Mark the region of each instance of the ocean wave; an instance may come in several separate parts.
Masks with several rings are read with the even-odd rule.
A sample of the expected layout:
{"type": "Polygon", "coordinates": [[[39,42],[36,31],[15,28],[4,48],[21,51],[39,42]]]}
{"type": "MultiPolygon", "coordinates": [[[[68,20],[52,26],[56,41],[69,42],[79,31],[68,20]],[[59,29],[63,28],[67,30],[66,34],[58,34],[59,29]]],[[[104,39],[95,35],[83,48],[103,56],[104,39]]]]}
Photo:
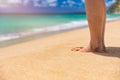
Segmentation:
{"type": "Polygon", "coordinates": [[[0,36],[0,42],[11,40],[20,38],[33,35],[43,33],[42,36],[44,33],[51,32],[55,32],[59,31],[72,29],[77,28],[81,28],[88,25],[87,20],[83,20],[85,21],[73,21],[68,23],[56,25],[54,26],[45,27],[41,28],[35,28],[31,30],[24,31],[16,33],[2,34],[0,36]]]}
{"type": "Polygon", "coordinates": [[[108,18],[107,21],[109,21],[120,20],[120,17],[117,17],[113,18],[108,18]]]}
{"type": "MultiPolygon", "coordinates": [[[[77,28],[81,28],[87,26],[88,24],[87,20],[84,20],[80,21],[73,21],[68,23],[56,25],[54,26],[45,27],[41,28],[35,28],[31,30],[24,31],[16,33],[2,34],[0,34],[0,42],[11,40],[15,39],[19,39],[20,38],[29,36],[37,34],[41,34],[41,32],[43,36],[44,33],[51,32],[56,32],[66,30],[77,28]]],[[[116,17],[118,18],[108,18],[107,21],[109,21],[120,20],[120,17],[116,17]]]]}

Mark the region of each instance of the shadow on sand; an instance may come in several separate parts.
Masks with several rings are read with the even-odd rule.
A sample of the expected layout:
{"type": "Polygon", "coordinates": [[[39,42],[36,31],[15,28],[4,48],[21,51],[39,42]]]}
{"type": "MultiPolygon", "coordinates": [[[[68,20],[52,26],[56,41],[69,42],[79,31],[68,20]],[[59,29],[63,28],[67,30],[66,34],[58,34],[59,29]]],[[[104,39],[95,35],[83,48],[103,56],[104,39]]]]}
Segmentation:
{"type": "Polygon", "coordinates": [[[107,47],[107,52],[105,53],[98,53],[96,54],[101,55],[111,57],[115,57],[120,58],[120,47],[107,47]]]}

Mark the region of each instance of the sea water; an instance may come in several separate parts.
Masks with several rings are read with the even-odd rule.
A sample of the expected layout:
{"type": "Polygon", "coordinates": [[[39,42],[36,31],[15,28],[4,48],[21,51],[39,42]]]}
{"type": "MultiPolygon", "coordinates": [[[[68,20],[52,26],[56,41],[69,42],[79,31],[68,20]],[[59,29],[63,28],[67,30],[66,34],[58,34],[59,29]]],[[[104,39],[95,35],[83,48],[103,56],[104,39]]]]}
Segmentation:
{"type": "MultiPolygon", "coordinates": [[[[50,33],[54,32],[58,32],[59,31],[72,29],[77,28],[83,27],[87,25],[88,25],[87,20],[86,14],[58,14],[54,15],[0,15],[0,42],[16,39],[21,38],[24,36],[28,36],[29,34],[29,36],[35,34],[44,35],[45,33],[52,32],[50,33]],[[43,34],[40,34],[41,33],[43,34]]],[[[120,18],[120,14],[107,14],[107,20],[115,20],[120,18]]]]}

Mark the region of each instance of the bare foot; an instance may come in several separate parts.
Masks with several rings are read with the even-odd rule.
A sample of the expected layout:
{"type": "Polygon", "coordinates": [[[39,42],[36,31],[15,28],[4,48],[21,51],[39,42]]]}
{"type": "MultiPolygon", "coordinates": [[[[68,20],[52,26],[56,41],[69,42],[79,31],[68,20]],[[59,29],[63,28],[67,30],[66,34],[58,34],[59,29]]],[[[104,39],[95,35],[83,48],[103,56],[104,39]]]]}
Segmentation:
{"type": "Polygon", "coordinates": [[[75,51],[86,52],[92,52],[90,47],[88,46],[86,47],[76,47],[70,50],[77,52],[75,51]]]}
{"type": "Polygon", "coordinates": [[[77,52],[75,51],[86,52],[98,52],[102,53],[106,52],[106,51],[105,47],[97,47],[93,49],[89,46],[85,47],[77,47],[70,50],[77,52]]]}

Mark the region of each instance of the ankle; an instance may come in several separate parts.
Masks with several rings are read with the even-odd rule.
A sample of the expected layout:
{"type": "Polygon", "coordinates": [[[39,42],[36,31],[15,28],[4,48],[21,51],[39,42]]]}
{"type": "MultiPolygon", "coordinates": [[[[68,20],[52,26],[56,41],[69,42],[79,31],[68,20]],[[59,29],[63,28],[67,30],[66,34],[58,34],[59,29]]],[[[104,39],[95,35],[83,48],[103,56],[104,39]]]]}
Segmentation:
{"type": "Polygon", "coordinates": [[[95,42],[90,42],[90,46],[92,50],[93,49],[94,50],[99,48],[100,49],[106,48],[105,47],[104,42],[102,41],[93,41],[95,42]]]}

